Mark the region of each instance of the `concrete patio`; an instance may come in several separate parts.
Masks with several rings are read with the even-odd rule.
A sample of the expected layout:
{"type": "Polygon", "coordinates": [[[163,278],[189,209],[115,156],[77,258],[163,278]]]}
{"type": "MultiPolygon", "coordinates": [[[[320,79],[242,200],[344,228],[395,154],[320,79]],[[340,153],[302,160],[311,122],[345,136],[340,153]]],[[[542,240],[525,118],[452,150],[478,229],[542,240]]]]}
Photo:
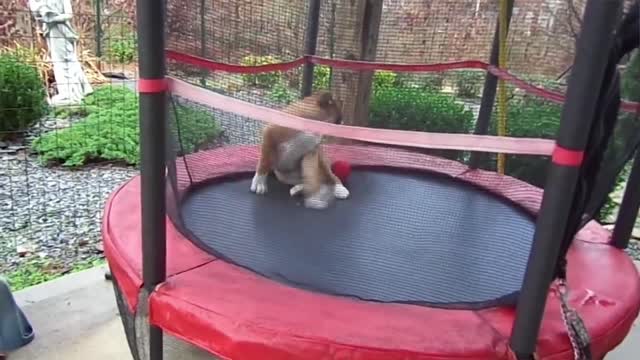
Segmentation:
{"type": "MultiPolygon", "coordinates": [[[[104,280],[104,268],[100,267],[74,274],[15,293],[16,300],[30,319],[36,331],[36,338],[32,343],[12,354],[9,360],[82,360],[89,354],[93,360],[132,360],[127,344],[117,310],[111,282],[104,280]]],[[[640,352],[640,319],[626,340],[619,348],[608,356],[606,360],[633,360],[640,352]]],[[[186,349],[182,348],[178,351],[169,351],[165,359],[212,359],[194,348],[186,349]]]]}

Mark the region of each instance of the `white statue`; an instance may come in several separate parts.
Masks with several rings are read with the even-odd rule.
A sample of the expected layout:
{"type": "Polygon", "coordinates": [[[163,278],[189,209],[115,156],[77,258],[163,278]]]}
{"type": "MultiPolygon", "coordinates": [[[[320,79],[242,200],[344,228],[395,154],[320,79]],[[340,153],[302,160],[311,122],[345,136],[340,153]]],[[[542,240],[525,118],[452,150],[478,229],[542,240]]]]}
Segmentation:
{"type": "Polygon", "coordinates": [[[57,94],[49,101],[53,105],[68,105],[79,104],[85,96],[93,91],[77,57],[76,47],[79,36],[73,28],[71,22],[73,16],[71,0],[29,0],[29,7],[36,20],[41,22],[43,35],[47,42],[57,87],[57,94]]]}

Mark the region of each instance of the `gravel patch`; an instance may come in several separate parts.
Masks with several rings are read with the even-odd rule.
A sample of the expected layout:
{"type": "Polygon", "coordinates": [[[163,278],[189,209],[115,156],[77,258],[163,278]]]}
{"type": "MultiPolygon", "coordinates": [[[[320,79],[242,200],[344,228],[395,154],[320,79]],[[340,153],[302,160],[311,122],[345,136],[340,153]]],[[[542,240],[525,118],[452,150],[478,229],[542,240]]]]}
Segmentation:
{"type": "Polygon", "coordinates": [[[22,142],[5,142],[0,145],[0,215],[0,274],[14,270],[21,264],[35,258],[54,262],[61,269],[71,268],[77,262],[102,256],[100,225],[104,203],[111,192],[138,172],[136,168],[117,166],[108,164],[84,167],[75,171],[60,167],[45,167],[40,165],[36,156],[30,153],[28,146],[31,140],[42,133],[67,127],[80,120],[80,118],[61,119],[46,118],[29,131],[22,142]]]}
{"type": "Polygon", "coordinates": [[[629,244],[628,249],[627,247],[626,251],[634,260],[639,261],[640,261],[640,241],[637,239],[632,239],[629,244]]]}
{"type": "Polygon", "coordinates": [[[100,228],[101,218],[104,204],[109,194],[121,184],[136,174],[137,169],[105,165],[92,167],[75,171],[56,168],[41,167],[34,156],[26,156],[24,152],[13,155],[5,155],[0,162],[0,260],[0,272],[10,271],[16,268],[19,264],[32,256],[52,260],[63,265],[71,265],[75,262],[102,255],[100,228]]]}
{"type": "MultiPolygon", "coordinates": [[[[50,260],[62,269],[70,268],[77,262],[103,256],[100,228],[104,204],[110,194],[119,186],[139,173],[137,168],[106,164],[92,165],[74,170],[58,167],[46,167],[39,164],[37,157],[29,152],[29,143],[37,136],[45,132],[68,127],[82,119],[78,118],[61,119],[45,118],[30,130],[22,142],[0,142],[0,220],[0,273],[10,272],[24,263],[34,259],[50,260]]],[[[221,138],[214,142],[213,147],[225,144],[258,144],[263,124],[255,120],[208,108],[215,116],[216,121],[223,131],[221,138]]],[[[254,100],[264,97],[252,90],[238,97],[254,100]]],[[[265,102],[260,105],[275,106],[265,102]]]]}

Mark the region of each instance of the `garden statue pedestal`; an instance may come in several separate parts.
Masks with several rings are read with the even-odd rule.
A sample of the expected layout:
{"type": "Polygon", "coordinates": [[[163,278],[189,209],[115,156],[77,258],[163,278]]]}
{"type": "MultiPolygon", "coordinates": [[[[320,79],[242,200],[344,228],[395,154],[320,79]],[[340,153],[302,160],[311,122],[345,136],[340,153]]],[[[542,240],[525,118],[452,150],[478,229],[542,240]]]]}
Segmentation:
{"type": "Polygon", "coordinates": [[[77,57],[76,49],[79,37],[70,22],[73,16],[71,0],[29,0],[29,7],[36,20],[41,23],[43,36],[46,40],[56,82],[57,94],[50,99],[51,105],[70,105],[79,104],[85,96],[93,91],[84,71],[77,57]]]}

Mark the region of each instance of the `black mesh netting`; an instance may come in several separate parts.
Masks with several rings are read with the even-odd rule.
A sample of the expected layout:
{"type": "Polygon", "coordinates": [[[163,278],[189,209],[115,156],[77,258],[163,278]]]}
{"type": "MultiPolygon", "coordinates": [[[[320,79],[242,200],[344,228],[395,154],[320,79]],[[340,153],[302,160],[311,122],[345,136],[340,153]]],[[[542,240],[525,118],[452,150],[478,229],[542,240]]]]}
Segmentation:
{"type": "Polygon", "coordinates": [[[275,280],[307,289],[376,301],[426,304],[434,306],[474,308],[514,302],[522,280],[534,228],[533,215],[541,194],[537,188],[512,178],[501,177],[493,172],[468,172],[462,162],[467,155],[460,151],[415,149],[348,142],[344,139],[330,139],[321,147],[330,162],[338,160],[348,161],[355,168],[345,184],[350,192],[348,199],[333,201],[326,210],[306,209],[303,196],[290,196],[291,186],[269,177],[267,194],[259,195],[249,191],[258,158],[261,126],[254,120],[213,108],[207,108],[188,99],[173,95],[171,99],[174,158],[170,165],[171,197],[169,214],[182,233],[206,251],[275,280]],[[187,134],[196,117],[209,127],[199,127],[203,143],[193,148],[187,134]]]}
{"type": "MultiPolygon", "coordinates": [[[[169,60],[169,75],[206,92],[197,98],[191,90],[172,93],[170,100],[170,217],[184,235],[208,252],[270,278],[301,288],[383,302],[404,302],[449,307],[479,307],[514,303],[521,286],[548,167],[551,142],[529,146],[530,154],[506,155],[505,176],[499,175],[496,150],[479,152],[382,145],[348,138],[326,138],[320,148],[330,165],[339,160],[350,162],[354,170],[345,184],[350,197],[334,201],[323,211],[306,208],[304,197],[290,195],[290,186],[269,176],[266,194],[258,195],[251,191],[265,125],[259,118],[262,110],[240,116],[219,99],[219,95],[271,109],[284,109],[298,102],[303,85],[302,64],[279,71],[235,73],[173,60],[169,60]],[[471,170],[465,165],[477,155],[479,170],[471,170]]],[[[447,134],[470,134],[475,132],[487,70],[471,66],[455,69],[444,67],[436,71],[366,71],[316,64],[313,74],[313,90],[330,92],[341,111],[343,123],[371,128],[447,134]]],[[[323,1],[320,13],[317,55],[325,58],[374,60],[378,62],[426,64],[488,59],[499,9],[485,1],[429,3],[410,1],[384,1],[375,57],[362,53],[362,42],[353,30],[358,24],[350,1],[323,1]]],[[[582,6],[568,7],[564,1],[548,1],[540,8],[516,1],[509,38],[508,70],[538,89],[527,88],[505,81],[503,96],[496,96],[487,134],[498,135],[498,117],[506,118],[506,135],[526,141],[530,138],[553,140],[559,126],[562,106],[557,97],[565,90],[564,76],[570,67],[582,6]]],[[[232,3],[173,1],[168,2],[168,47],[170,51],[233,65],[254,66],[290,62],[303,56],[308,7],[305,1],[236,2],[232,3]]],[[[582,208],[592,217],[610,210],[609,192],[624,179],[624,169],[639,141],[635,116],[627,110],[610,115],[620,119],[603,159],[597,186],[589,187],[582,208]]],[[[315,105],[295,109],[299,116],[315,105]]]]}

